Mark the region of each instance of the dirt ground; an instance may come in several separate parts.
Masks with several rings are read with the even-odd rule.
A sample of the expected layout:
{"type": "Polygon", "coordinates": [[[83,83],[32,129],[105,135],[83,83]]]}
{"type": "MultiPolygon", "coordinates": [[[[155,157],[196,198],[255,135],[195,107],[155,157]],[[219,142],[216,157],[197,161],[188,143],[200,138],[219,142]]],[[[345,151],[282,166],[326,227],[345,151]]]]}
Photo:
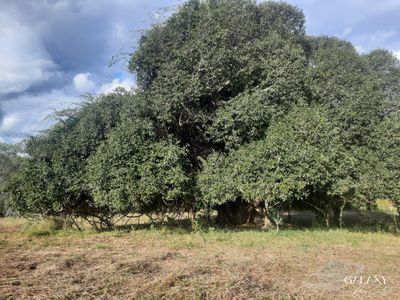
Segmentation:
{"type": "Polygon", "coordinates": [[[163,229],[146,229],[127,232],[110,232],[106,233],[62,231],[52,233],[27,231],[22,221],[0,220],[0,299],[400,299],[400,237],[384,232],[353,232],[346,230],[284,230],[278,233],[252,230],[234,231],[212,230],[195,232],[163,229]]]}

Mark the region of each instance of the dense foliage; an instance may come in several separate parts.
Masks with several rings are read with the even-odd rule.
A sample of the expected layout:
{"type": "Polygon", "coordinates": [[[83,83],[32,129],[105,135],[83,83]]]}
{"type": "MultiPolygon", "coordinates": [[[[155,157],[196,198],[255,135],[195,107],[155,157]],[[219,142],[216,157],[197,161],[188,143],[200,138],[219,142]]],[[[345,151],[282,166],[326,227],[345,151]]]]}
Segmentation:
{"type": "Polygon", "coordinates": [[[334,209],[340,206],[352,192],[353,159],[345,148],[341,139],[339,128],[333,121],[329,120],[327,112],[318,107],[299,106],[295,108],[282,118],[268,128],[265,138],[244,146],[238,150],[232,151],[227,155],[213,154],[206,163],[200,177],[200,185],[205,201],[214,205],[219,205],[239,199],[247,201],[254,207],[261,205],[265,208],[282,204],[288,201],[299,200],[305,201],[323,215],[328,225],[331,220],[334,209]]]}
{"type": "Polygon", "coordinates": [[[21,214],[78,216],[86,218],[101,226],[111,227],[115,215],[137,214],[160,215],[203,209],[208,212],[216,208],[220,224],[252,222],[257,215],[265,215],[265,224],[278,223],[276,215],[283,206],[295,203],[313,209],[322,216],[327,225],[341,222],[341,213],[346,205],[357,207],[372,207],[376,198],[386,197],[400,204],[399,130],[400,80],[400,62],[387,50],[377,50],[365,55],[359,55],[351,43],[331,37],[310,37],[305,34],[303,13],[297,8],[282,2],[257,2],[249,0],[189,0],[166,20],[144,33],[129,61],[129,70],[136,74],[138,86],[134,93],[118,90],[113,93],[96,97],[79,108],[62,112],[58,123],[46,132],[27,141],[27,158],[22,169],[9,185],[14,209],[21,214]]]}
{"type": "Polygon", "coordinates": [[[173,139],[162,141],[157,139],[151,123],[133,120],[120,125],[118,130],[111,133],[105,143],[100,146],[89,162],[88,181],[92,191],[96,205],[108,207],[117,214],[124,214],[132,212],[141,213],[166,212],[170,206],[177,206],[184,203],[184,199],[188,196],[186,186],[189,180],[184,171],[185,163],[185,150],[178,145],[173,139]]]}
{"type": "Polygon", "coordinates": [[[9,194],[5,192],[5,190],[7,183],[19,170],[22,159],[20,156],[23,152],[22,145],[11,145],[0,143],[0,197],[0,217],[8,215],[12,213],[9,206],[9,194]]]}

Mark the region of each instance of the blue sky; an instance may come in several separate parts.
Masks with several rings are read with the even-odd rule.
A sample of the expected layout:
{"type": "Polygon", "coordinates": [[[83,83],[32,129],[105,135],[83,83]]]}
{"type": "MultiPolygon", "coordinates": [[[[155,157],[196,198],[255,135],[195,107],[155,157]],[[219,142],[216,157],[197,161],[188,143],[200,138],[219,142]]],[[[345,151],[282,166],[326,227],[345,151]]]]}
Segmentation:
{"type": "MultiPolygon", "coordinates": [[[[163,8],[170,7],[169,11],[184,1],[173,0],[3,0],[0,3],[0,142],[13,143],[46,128],[52,123],[51,115],[54,111],[69,107],[81,101],[81,94],[108,92],[117,86],[134,87],[135,77],[126,71],[126,61],[129,53],[133,51],[139,34],[167,13],[163,8]],[[109,67],[111,61],[116,61],[113,65],[109,67]]],[[[307,33],[311,35],[333,35],[353,42],[359,52],[367,52],[376,48],[385,48],[391,50],[400,58],[400,0],[289,0],[288,2],[301,8],[305,12],[307,33]]]]}

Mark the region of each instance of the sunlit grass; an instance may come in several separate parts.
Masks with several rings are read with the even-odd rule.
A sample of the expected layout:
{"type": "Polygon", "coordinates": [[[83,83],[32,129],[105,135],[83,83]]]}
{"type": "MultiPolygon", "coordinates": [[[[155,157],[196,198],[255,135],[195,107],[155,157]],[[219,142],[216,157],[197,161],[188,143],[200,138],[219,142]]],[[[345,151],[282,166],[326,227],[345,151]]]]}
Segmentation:
{"type": "MultiPolygon", "coordinates": [[[[254,291],[254,281],[258,292],[269,296],[277,294],[280,300],[297,293],[305,294],[312,292],[303,286],[303,282],[314,282],[314,274],[333,267],[339,279],[345,276],[351,266],[365,266],[367,274],[383,274],[393,281],[398,279],[397,267],[400,258],[397,250],[400,243],[400,237],[390,232],[342,229],[311,228],[307,229],[285,228],[278,232],[246,228],[229,229],[200,227],[149,226],[103,232],[97,232],[87,227],[81,231],[74,229],[61,229],[51,220],[42,220],[34,222],[22,219],[0,219],[0,251],[5,258],[1,263],[24,280],[31,280],[32,285],[23,287],[27,293],[31,286],[35,287],[36,277],[29,274],[38,274],[46,281],[51,281],[67,288],[65,298],[78,286],[70,283],[80,276],[100,288],[110,292],[121,289],[128,290],[139,297],[146,294],[156,299],[164,295],[173,298],[179,294],[194,298],[192,287],[197,286],[200,292],[204,289],[227,297],[226,291],[236,286],[236,282],[240,281],[243,288],[249,293],[254,291]],[[262,289],[264,280],[273,282],[273,290],[262,289]],[[38,271],[30,271],[30,265],[39,263],[38,271]],[[19,269],[21,265],[27,265],[22,277],[19,269]],[[57,270],[57,276],[49,275],[48,270],[57,270]],[[93,271],[102,274],[93,278],[93,271]],[[19,262],[14,265],[9,265],[10,260],[19,262]],[[293,282],[287,286],[286,280],[293,282]],[[341,266],[348,268],[342,271],[341,266]]],[[[347,295],[344,286],[341,296],[347,295]]],[[[45,293],[38,284],[37,289],[45,293]]],[[[322,288],[319,292],[325,292],[322,288]]]]}
{"type": "Polygon", "coordinates": [[[50,245],[59,244],[90,236],[107,237],[117,238],[122,237],[131,239],[137,242],[155,246],[161,243],[176,250],[185,249],[200,249],[211,246],[232,247],[252,249],[273,249],[278,248],[305,251],[310,248],[326,247],[330,245],[341,245],[351,247],[356,247],[365,243],[373,244],[384,243],[388,245],[398,241],[392,233],[383,232],[357,231],[346,229],[329,229],[324,228],[304,229],[283,229],[278,232],[274,230],[268,231],[257,229],[225,229],[213,228],[193,231],[189,229],[168,227],[138,229],[129,231],[123,230],[116,230],[105,232],[96,232],[89,228],[79,231],[75,229],[62,229],[52,220],[43,220],[34,222],[23,219],[4,218],[0,220],[0,246],[5,243],[7,239],[13,239],[18,238],[24,240],[38,239],[43,241],[47,240],[46,244],[50,245]]]}

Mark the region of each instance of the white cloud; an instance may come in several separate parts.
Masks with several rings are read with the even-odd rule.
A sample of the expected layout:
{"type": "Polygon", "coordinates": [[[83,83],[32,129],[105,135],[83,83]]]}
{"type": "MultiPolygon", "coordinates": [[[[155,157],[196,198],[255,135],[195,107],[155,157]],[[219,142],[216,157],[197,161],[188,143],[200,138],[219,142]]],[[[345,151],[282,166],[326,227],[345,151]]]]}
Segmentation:
{"type": "Polygon", "coordinates": [[[363,54],[367,52],[362,46],[356,45],[355,47],[356,51],[360,54],[363,54]]]}
{"type": "Polygon", "coordinates": [[[0,132],[7,131],[11,129],[17,125],[20,120],[18,113],[14,113],[7,115],[3,118],[0,128],[0,132]]]}
{"type": "Polygon", "coordinates": [[[364,41],[362,42],[367,43],[374,47],[378,47],[380,46],[386,41],[396,35],[396,31],[394,30],[383,31],[379,30],[372,33],[367,33],[357,36],[357,40],[364,41]]]}
{"type": "Polygon", "coordinates": [[[397,35],[398,37],[398,32],[394,30],[376,30],[378,31],[366,32],[357,35],[353,34],[351,36],[351,40],[356,47],[357,51],[360,53],[365,53],[370,51],[374,49],[382,48],[391,49],[398,49],[398,40],[397,35]]]}
{"type": "Polygon", "coordinates": [[[126,62],[136,43],[142,29],[148,28],[152,21],[150,14],[158,8],[177,4],[181,0],[145,1],[118,0],[112,1],[105,0],[87,1],[80,0],[28,1],[0,0],[0,141],[14,142],[48,127],[52,121],[47,116],[56,110],[69,107],[70,103],[61,104],[58,102],[83,101],[79,96],[87,92],[93,93],[108,92],[119,86],[127,88],[134,86],[134,79],[124,79],[129,76],[126,71],[126,62]],[[111,59],[115,63],[108,68],[111,59]],[[6,121],[2,122],[4,116],[6,121]]]}
{"type": "Polygon", "coordinates": [[[396,35],[396,31],[392,30],[388,31],[378,31],[373,34],[369,37],[370,41],[376,43],[382,43],[386,41],[388,39],[396,35]]]}
{"type": "Polygon", "coordinates": [[[398,51],[394,51],[393,53],[400,61],[400,50],[398,51]]]}
{"type": "Polygon", "coordinates": [[[17,142],[29,135],[36,134],[54,123],[54,119],[50,116],[56,111],[72,107],[78,103],[83,102],[82,98],[73,95],[70,90],[67,89],[63,90],[54,90],[36,95],[32,95],[25,93],[11,100],[2,103],[2,107],[4,112],[4,117],[0,127],[0,139],[6,142],[17,142]]]}
{"type": "Polygon", "coordinates": [[[352,32],[353,31],[351,27],[348,27],[342,32],[341,37],[344,38],[350,35],[352,32]]]}
{"type": "Polygon", "coordinates": [[[133,89],[135,88],[135,84],[133,80],[131,79],[119,80],[121,79],[115,79],[110,82],[102,85],[101,86],[98,91],[98,93],[104,93],[106,94],[111,92],[116,89],[114,88],[120,87],[124,88],[127,90],[133,89]]]}
{"type": "Polygon", "coordinates": [[[90,79],[90,74],[88,73],[79,73],[81,74],[77,74],[73,79],[73,84],[75,88],[78,92],[83,93],[91,92],[95,89],[96,85],[95,82],[90,79]]]}
{"type": "Polygon", "coordinates": [[[0,12],[0,95],[22,92],[29,88],[50,78],[56,73],[56,65],[51,58],[42,45],[39,33],[34,28],[24,25],[8,16],[6,12],[0,12]]]}
{"type": "Polygon", "coordinates": [[[128,90],[135,88],[134,80],[130,78],[124,79],[120,79],[116,78],[97,87],[94,81],[90,80],[90,73],[80,73],[75,76],[72,84],[67,85],[62,89],[55,89],[34,95],[28,93],[24,93],[13,99],[2,103],[2,107],[4,116],[0,125],[0,142],[4,142],[13,143],[18,142],[29,135],[33,135],[47,128],[54,123],[53,113],[60,110],[73,107],[84,100],[82,97],[76,96],[80,93],[91,91],[94,93],[109,93],[118,87],[122,87],[128,90]]]}

